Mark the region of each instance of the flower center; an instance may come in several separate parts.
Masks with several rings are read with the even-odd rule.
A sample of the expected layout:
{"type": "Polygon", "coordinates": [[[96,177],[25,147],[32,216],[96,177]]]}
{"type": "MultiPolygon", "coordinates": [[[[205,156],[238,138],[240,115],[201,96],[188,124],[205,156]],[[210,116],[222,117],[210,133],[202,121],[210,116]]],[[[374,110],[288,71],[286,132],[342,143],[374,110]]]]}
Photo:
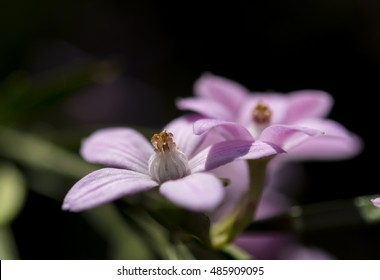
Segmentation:
{"type": "Polygon", "coordinates": [[[252,113],[252,119],[254,123],[259,124],[265,124],[265,125],[269,124],[269,123],[271,119],[272,113],[268,106],[261,102],[263,101],[259,100],[258,104],[257,104],[252,113]]]}
{"type": "Polygon", "coordinates": [[[165,130],[160,133],[156,134],[155,133],[151,139],[151,142],[154,148],[155,153],[150,157],[149,162],[149,172],[153,179],[154,179],[160,183],[170,180],[178,179],[190,174],[190,170],[187,157],[184,153],[177,148],[175,143],[173,139],[173,134],[165,130]]]}
{"type": "Polygon", "coordinates": [[[252,121],[248,127],[248,129],[256,140],[260,135],[263,130],[270,124],[272,115],[272,111],[270,110],[269,106],[264,103],[260,100],[259,100],[257,104],[254,108],[252,112],[252,121]]]}
{"type": "Polygon", "coordinates": [[[151,139],[151,142],[154,148],[154,151],[157,153],[162,153],[167,152],[175,148],[176,148],[176,146],[173,140],[173,134],[169,132],[169,133],[165,130],[158,134],[154,134],[151,139]]]}

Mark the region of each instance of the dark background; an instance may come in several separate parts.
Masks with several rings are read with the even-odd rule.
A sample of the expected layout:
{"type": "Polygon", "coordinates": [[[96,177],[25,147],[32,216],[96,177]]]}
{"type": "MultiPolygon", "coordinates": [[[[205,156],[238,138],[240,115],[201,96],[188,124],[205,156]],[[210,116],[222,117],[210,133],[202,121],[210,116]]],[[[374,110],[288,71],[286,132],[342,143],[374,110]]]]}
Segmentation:
{"type": "MultiPolygon", "coordinates": [[[[330,116],[361,136],[365,144],[364,152],[354,159],[339,162],[305,163],[306,187],[296,198],[300,204],[379,193],[378,178],[376,169],[378,152],[375,148],[377,137],[378,108],[380,52],[380,2],[368,0],[308,0],[256,1],[217,3],[213,5],[195,1],[173,4],[145,0],[141,1],[0,1],[0,79],[4,79],[16,71],[23,71],[37,78],[53,69],[94,60],[111,60],[117,64],[118,76],[109,83],[92,85],[75,93],[41,116],[36,113],[28,120],[14,124],[27,131],[42,127],[57,130],[90,125],[101,126],[115,124],[160,127],[182,113],[175,109],[174,98],[191,95],[194,81],[206,71],[235,80],[252,90],[274,90],[282,92],[309,88],[325,90],[333,95],[336,102],[330,116]]],[[[102,244],[96,250],[90,245],[98,240],[81,221],[80,217],[61,212],[59,204],[31,191],[26,206],[13,225],[21,256],[28,259],[103,258],[102,244]],[[68,224],[79,231],[64,231],[68,224]]],[[[379,227],[336,230],[302,236],[304,243],[322,247],[338,258],[371,259],[380,257],[378,241],[379,227]]],[[[62,86],[66,86],[62,77],[62,86]]]]}

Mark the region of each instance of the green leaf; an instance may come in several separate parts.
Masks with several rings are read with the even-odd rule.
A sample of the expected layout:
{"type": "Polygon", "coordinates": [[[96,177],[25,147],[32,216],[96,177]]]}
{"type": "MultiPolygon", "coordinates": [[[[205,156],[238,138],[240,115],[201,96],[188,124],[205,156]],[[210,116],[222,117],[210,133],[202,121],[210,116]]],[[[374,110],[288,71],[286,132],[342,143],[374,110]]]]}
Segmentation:
{"type": "Polygon", "coordinates": [[[0,228],[10,223],[20,211],[24,203],[26,194],[26,190],[25,181],[22,174],[17,170],[17,168],[9,164],[2,163],[0,166],[0,228]]]}
{"type": "Polygon", "coordinates": [[[7,227],[0,227],[0,260],[11,260],[18,259],[18,255],[17,250],[11,230],[7,227]]]}
{"type": "Polygon", "coordinates": [[[380,197],[380,195],[376,195],[374,196],[366,196],[358,197],[354,199],[354,204],[358,210],[361,217],[363,221],[367,224],[373,224],[380,223],[380,208],[374,206],[371,201],[372,198],[380,197]]]}
{"type": "Polygon", "coordinates": [[[52,171],[56,173],[74,178],[80,178],[96,169],[94,165],[85,162],[76,154],[58,146],[35,135],[22,132],[2,126],[0,126],[0,154],[11,159],[15,160],[32,168],[52,171]]]}
{"type": "Polygon", "coordinates": [[[292,207],[286,212],[280,215],[270,218],[253,222],[244,230],[253,232],[262,231],[291,231],[300,232],[334,229],[357,228],[374,224],[380,223],[380,209],[376,207],[371,203],[371,198],[380,196],[373,195],[369,196],[362,196],[350,199],[330,201],[301,206],[296,206],[292,207]]]}
{"type": "Polygon", "coordinates": [[[120,214],[113,205],[109,204],[81,213],[94,228],[98,232],[104,236],[110,246],[109,253],[109,259],[150,259],[154,258],[154,253],[148,245],[143,237],[131,223],[125,222],[120,214]]]}
{"type": "Polygon", "coordinates": [[[130,224],[138,233],[140,237],[144,239],[145,245],[152,249],[161,259],[166,259],[170,258],[170,247],[172,246],[169,241],[169,236],[168,231],[164,228],[141,208],[135,203],[136,201],[139,205],[138,201],[141,197],[141,194],[134,196],[125,198],[116,202],[115,204],[118,208],[125,223],[130,224]],[[136,199],[138,199],[131,204],[130,202],[136,199]]]}
{"type": "Polygon", "coordinates": [[[179,234],[185,239],[190,237],[195,238],[207,246],[210,246],[210,220],[208,216],[203,213],[194,212],[186,210],[175,205],[166,200],[153,191],[148,193],[147,194],[147,201],[144,205],[150,215],[166,228],[179,234]]]}
{"type": "MultiPolygon", "coordinates": [[[[182,235],[178,233],[179,229],[183,235],[183,229],[180,229],[172,224],[169,225],[165,222],[165,227],[142,209],[133,203],[129,203],[134,198],[129,198],[118,201],[116,204],[123,216],[126,223],[130,224],[133,223],[136,230],[140,232],[140,236],[144,238],[146,245],[153,249],[161,259],[184,260],[188,260],[195,259],[188,247],[184,244],[182,235]]],[[[185,240],[186,244],[187,240],[185,240]]]]}
{"type": "Polygon", "coordinates": [[[228,256],[229,256],[229,258],[237,260],[249,260],[254,258],[248,253],[236,246],[232,244],[229,244],[222,249],[222,252],[228,256]]]}

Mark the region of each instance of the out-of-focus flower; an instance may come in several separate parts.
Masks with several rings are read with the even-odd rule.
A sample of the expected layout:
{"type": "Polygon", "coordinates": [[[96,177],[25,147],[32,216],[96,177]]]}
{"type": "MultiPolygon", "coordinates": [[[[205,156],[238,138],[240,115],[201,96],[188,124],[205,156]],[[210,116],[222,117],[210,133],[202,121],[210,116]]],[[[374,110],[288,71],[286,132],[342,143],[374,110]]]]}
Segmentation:
{"type": "Polygon", "coordinates": [[[204,137],[193,135],[192,130],[192,123],[185,117],[173,120],[161,133],[153,135],[151,141],[152,145],[140,134],[136,130],[125,128],[111,128],[99,130],[83,141],[81,149],[81,154],[86,161],[107,165],[112,167],[98,170],[89,174],[76,183],[66,196],[63,205],[63,209],[73,211],[80,211],[98,206],[124,196],[144,191],[159,186],[159,193],[175,204],[192,211],[210,211],[220,204],[224,194],[222,182],[213,174],[206,172],[237,159],[269,157],[282,151],[275,146],[259,141],[253,143],[240,140],[225,141],[210,145],[200,150],[204,137]]]}
{"type": "MultiPolygon", "coordinates": [[[[292,232],[268,231],[263,232],[259,231],[257,232],[244,232],[238,235],[234,240],[234,244],[250,254],[256,259],[331,259],[335,258],[327,252],[319,248],[306,246],[301,242],[298,235],[292,232]]],[[[267,219],[282,214],[290,208],[294,203],[291,198],[280,191],[284,188],[290,188],[302,184],[302,180],[299,175],[299,170],[297,165],[291,164],[278,166],[280,169],[271,174],[273,178],[265,187],[256,212],[254,220],[258,221],[263,219],[267,219]]],[[[226,195],[225,201],[229,199],[226,195]]]]}
{"type": "MultiPolygon", "coordinates": [[[[254,259],[333,259],[334,257],[327,252],[319,248],[306,246],[301,242],[296,234],[289,232],[242,232],[235,237],[233,243],[251,255],[254,259]]],[[[274,170],[273,179],[265,186],[256,211],[254,220],[261,220],[282,214],[293,205],[293,201],[287,196],[282,193],[281,189],[300,185],[302,182],[301,176],[297,176],[298,172],[297,165],[281,165],[279,170],[274,170]]],[[[214,211],[210,213],[210,216],[213,226],[234,211],[241,201],[241,197],[247,192],[249,184],[249,173],[247,161],[235,161],[211,171],[218,177],[228,178],[230,182],[225,188],[225,196],[221,205],[214,211]]]]}
{"type": "Polygon", "coordinates": [[[376,198],[371,200],[374,206],[379,207],[380,207],[380,198],[376,198]]]}
{"type": "Polygon", "coordinates": [[[210,119],[203,119],[195,123],[194,129],[197,134],[201,134],[213,128],[218,130],[228,138],[237,136],[242,139],[260,140],[275,144],[287,151],[292,151],[286,155],[286,159],[338,159],[345,158],[355,155],[360,151],[362,144],[359,138],[348,131],[338,123],[325,118],[332,106],[333,102],[332,97],[325,92],[316,90],[304,90],[292,92],[288,94],[274,93],[256,93],[252,94],[246,89],[237,83],[227,79],[209,74],[204,74],[195,84],[195,93],[198,97],[181,99],[176,104],[181,109],[192,110],[210,119]],[[307,137],[311,135],[316,137],[307,137]]]}
{"type": "Polygon", "coordinates": [[[334,259],[334,257],[322,249],[315,247],[310,247],[300,244],[296,237],[292,234],[280,233],[269,233],[265,234],[243,234],[237,237],[234,244],[243,249],[257,259],[278,259],[285,260],[283,259],[298,260],[315,260],[334,259]]]}
{"type": "Polygon", "coordinates": [[[220,236],[218,244],[222,245],[230,241],[246,226],[260,201],[261,191],[264,187],[274,185],[270,182],[284,160],[295,159],[339,159],[346,158],[356,155],[361,149],[362,145],[361,140],[338,123],[325,118],[332,106],[333,102],[332,97],[323,91],[307,90],[292,92],[288,94],[274,93],[251,93],[242,86],[230,80],[209,74],[204,74],[195,84],[195,91],[196,97],[177,100],[177,105],[180,109],[191,110],[200,114],[204,117],[194,123],[194,132],[199,136],[214,130],[226,139],[241,139],[254,142],[261,141],[275,145],[284,149],[288,153],[274,157],[270,162],[250,161],[250,181],[249,186],[242,186],[229,189],[223,203],[214,216],[217,220],[215,228],[215,236],[220,236]],[[230,230],[229,236],[224,235],[230,230]]]}

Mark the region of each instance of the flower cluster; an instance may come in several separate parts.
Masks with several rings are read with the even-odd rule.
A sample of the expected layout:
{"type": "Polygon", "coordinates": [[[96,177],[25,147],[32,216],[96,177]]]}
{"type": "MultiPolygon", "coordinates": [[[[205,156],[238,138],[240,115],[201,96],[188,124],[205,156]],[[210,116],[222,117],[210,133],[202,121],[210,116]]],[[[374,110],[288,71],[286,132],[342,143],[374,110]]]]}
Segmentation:
{"type": "Polygon", "coordinates": [[[81,155],[86,161],[109,166],[89,174],[75,184],[64,199],[63,209],[71,211],[80,211],[92,208],[125,196],[158,188],[158,192],[169,201],[180,207],[191,211],[207,213],[213,224],[214,247],[223,246],[232,241],[237,234],[251,221],[260,200],[262,189],[269,184],[277,169],[287,161],[306,159],[342,159],[354,156],[361,150],[362,144],[359,138],[335,121],[326,118],[333,104],[332,97],[326,92],[314,90],[305,90],[288,93],[253,93],[233,81],[209,74],[204,74],[195,84],[194,91],[196,96],[177,100],[178,109],[194,112],[174,120],[151,137],[151,143],[137,131],[129,128],[107,128],[95,132],[82,142],[81,155]]]}

